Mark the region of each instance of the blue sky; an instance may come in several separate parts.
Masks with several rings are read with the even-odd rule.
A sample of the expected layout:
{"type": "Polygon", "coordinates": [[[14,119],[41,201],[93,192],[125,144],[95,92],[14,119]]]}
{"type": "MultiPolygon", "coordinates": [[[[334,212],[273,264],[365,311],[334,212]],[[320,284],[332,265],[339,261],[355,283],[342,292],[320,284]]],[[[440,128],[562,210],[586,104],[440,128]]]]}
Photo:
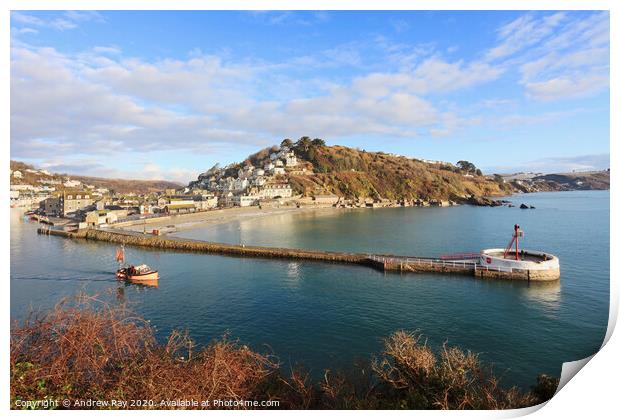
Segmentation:
{"type": "Polygon", "coordinates": [[[120,11],[116,12],[54,11],[14,11],[11,15],[11,157],[55,171],[112,177],[157,178],[186,182],[215,163],[237,162],[260,148],[306,135],[325,139],[328,143],[444,161],[470,160],[487,172],[530,170],[547,172],[609,168],[609,16],[607,12],[450,12],[444,11],[376,12],[306,12],[120,11]]]}

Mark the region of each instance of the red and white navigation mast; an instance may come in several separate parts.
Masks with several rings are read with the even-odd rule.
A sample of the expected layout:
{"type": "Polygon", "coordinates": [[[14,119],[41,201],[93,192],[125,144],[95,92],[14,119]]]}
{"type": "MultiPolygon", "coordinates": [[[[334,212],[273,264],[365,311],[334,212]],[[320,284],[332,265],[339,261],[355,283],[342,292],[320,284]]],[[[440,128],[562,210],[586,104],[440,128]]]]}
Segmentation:
{"type": "Polygon", "coordinates": [[[523,237],[523,232],[518,224],[514,224],[514,232],[511,240],[507,247],[505,248],[504,253],[504,258],[506,259],[510,252],[512,248],[513,242],[515,246],[515,258],[518,262],[519,258],[519,249],[518,245],[519,241],[519,237],[523,237]]]}

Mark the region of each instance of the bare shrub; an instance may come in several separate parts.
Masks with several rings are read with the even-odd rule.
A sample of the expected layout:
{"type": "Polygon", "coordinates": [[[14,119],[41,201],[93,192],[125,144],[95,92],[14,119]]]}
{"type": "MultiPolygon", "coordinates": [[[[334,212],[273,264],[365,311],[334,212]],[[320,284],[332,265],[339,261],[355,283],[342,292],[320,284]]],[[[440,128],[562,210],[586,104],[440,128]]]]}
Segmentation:
{"type": "Polygon", "coordinates": [[[438,360],[419,333],[411,333],[400,331],[395,333],[385,340],[385,348],[381,359],[376,359],[373,364],[373,369],[382,384],[383,391],[386,395],[385,401],[397,401],[399,408],[454,409],[502,409],[529,406],[542,402],[540,397],[531,393],[523,393],[514,387],[507,389],[501,387],[499,381],[490,368],[481,363],[477,354],[454,347],[449,347],[444,344],[438,360]]]}
{"type": "MultiPolygon", "coordinates": [[[[387,338],[381,355],[369,364],[356,364],[350,371],[337,373],[326,371],[322,379],[314,383],[310,374],[299,368],[292,369],[289,376],[284,376],[274,355],[258,353],[226,336],[198,349],[187,332],[172,332],[165,343],[158,343],[148,322],[129,311],[125,305],[111,304],[92,296],[81,295],[74,299],[63,301],[47,314],[30,318],[11,328],[10,370],[10,394],[13,409],[17,400],[69,399],[170,401],[175,400],[278,401],[283,409],[499,409],[523,407],[540,403],[552,397],[558,385],[558,380],[545,375],[538,376],[538,385],[528,394],[514,388],[505,389],[490,369],[481,363],[477,354],[444,345],[439,354],[435,354],[421,334],[399,331],[387,338]]],[[[161,406],[144,406],[130,408],[157,408],[161,406]]]]}
{"type": "Polygon", "coordinates": [[[158,345],[147,322],[131,313],[124,305],[111,305],[95,298],[82,295],[72,302],[64,301],[43,317],[28,320],[11,330],[11,399],[34,400],[48,398],[91,399],[152,399],[156,401],[178,399],[211,400],[215,399],[239,401],[255,399],[258,386],[279,367],[270,356],[254,352],[247,347],[225,337],[196,352],[188,333],[173,332],[165,345],[158,345]]]}

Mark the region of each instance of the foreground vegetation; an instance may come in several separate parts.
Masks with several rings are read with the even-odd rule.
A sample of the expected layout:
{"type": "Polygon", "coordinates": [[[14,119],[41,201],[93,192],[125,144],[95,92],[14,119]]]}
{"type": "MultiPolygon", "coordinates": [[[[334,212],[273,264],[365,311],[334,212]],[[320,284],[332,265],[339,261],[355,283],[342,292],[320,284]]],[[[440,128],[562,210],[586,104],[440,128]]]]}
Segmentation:
{"type": "Polygon", "coordinates": [[[197,348],[187,333],[173,332],[165,344],[158,343],[148,322],[133,314],[123,305],[113,305],[84,295],[74,300],[63,302],[47,314],[14,325],[11,331],[10,372],[11,408],[17,408],[16,401],[55,399],[85,400],[153,400],[156,406],[144,405],[132,408],[161,408],[159,402],[176,400],[277,401],[280,409],[503,409],[535,405],[550,399],[557,388],[558,380],[542,375],[538,377],[538,385],[529,392],[523,392],[516,388],[504,388],[488,366],[483,365],[476,354],[445,345],[435,354],[419,334],[400,331],[387,338],[382,352],[367,366],[358,366],[345,374],[326,373],[321,381],[312,382],[309,375],[298,369],[292,370],[289,375],[282,373],[278,359],[271,355],[258,353],[239,343],[225,337],[202,348],[197,348]]]}

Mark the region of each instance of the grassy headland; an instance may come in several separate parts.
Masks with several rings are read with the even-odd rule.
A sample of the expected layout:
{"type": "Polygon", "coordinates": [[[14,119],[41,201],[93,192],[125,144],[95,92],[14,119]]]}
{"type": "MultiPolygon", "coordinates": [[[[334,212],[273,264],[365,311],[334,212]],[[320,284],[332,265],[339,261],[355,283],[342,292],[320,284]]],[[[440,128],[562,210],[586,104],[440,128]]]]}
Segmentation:
{"type": "MultiPolygon", "coordinates": [[[[295,194],[307,197],[330,194],[355,202],[388,200],[397,203],[444,202],[465,203],[479,205],[489,205],[500,204],[486,198],[509,195],[516,192],[557,191],[573,189],[609,189],[609,171],[576,174],[572,176],[557,174],[523,177],[503,176],[498,174],[486,175],[471,162],[461,160],[455,164],[447,162],[423,160],[384,152],[375,152],[335,145],[327,146],[323,140],[302,137],[295,142],[285,138],[280,145],[263,149],[249,156],[242,162],[226,166],[224,175],[233,177],[249,165],[260,169],[271,162],[272,156],[285,148],[294,152],[298,162],[294,168],[287,168],[286,173],[276,176],[276,180],[290,183],[295,194]]],[[[189,184],[190,188],[203,185],[210,175],[208,171],[189,184]]]]}

